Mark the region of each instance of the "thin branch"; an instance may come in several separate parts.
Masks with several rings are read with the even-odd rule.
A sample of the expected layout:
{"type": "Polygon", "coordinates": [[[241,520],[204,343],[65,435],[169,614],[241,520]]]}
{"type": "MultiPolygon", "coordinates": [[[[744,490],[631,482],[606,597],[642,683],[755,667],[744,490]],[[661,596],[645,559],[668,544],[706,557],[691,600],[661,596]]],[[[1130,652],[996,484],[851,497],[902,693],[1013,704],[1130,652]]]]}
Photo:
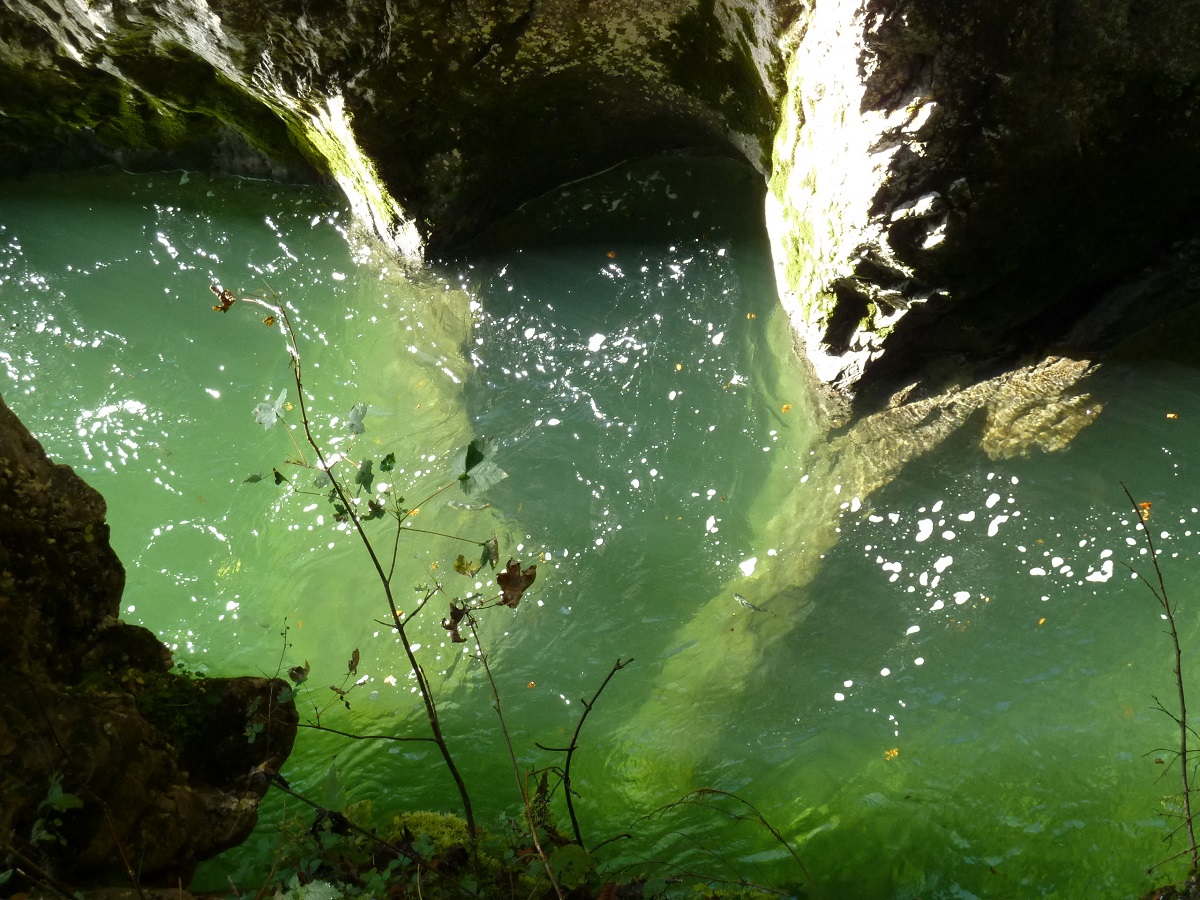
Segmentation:
{"type": "Polygon", "coordinates": [[[470,628],[478,650],[478,656],[483,664],[487,678],[492,689],[494,704],[510,758],[521,799],[530,835],[537,853],[542,862],[549,880],[559,900],[565,900],[565,895],[555,876],[546,854],[541,845],[529,798],[502,711],[500,696],[478,634],[476,623],[473,616],[467,613],[465,620],[470,628]]]}
{"type": "Polygon", "coordinates": [[[796,851],[774,826],[770,824],[757,808],[741,797],[731,792],[713,788],[700,788],[671,803],[661,807],[639,818],[635,822],[661,815],[666,812],[684,805],[692,805],[722,813],[738,821],[750,821],[758,824],[767,830],[787,851],[812,887],[816,889],[816,883],[796,851]],[[712,796],[724,797],[740,803],[754,815],[748,816],[703,803],[701,799],[712,796]]]}
{"type": "Polygon", "coordinates": [[[1150,588],[1160,603],[1168,624],[1174,652],[1174,672],[1178,694],[1179,716],[1170,716],[1179,727],[1180,755],[1180,773],[1184,814],[1187,829],[1191,868],[1194,872],[1200,865],[1200,854],[1195,833],[1191,803],[1190,775],[1187,764],[1189,731],[1184,683],[1182,673],[1182,653],[1172,605],[1168,597],[1163,574],[1150,530],[1146,526],[1143,512],[1124,483],[1119,484],[1128,499],[1137,519],[1137,527],[1141,529],[1148,549],[1158,584],[1157,590],[1138,572],[1137,577],[1150,588]]]}
{"type": "MultiPolygon", "coordinates": [[[[292,367],[302,428],[306,441],[316,455],[320,467],[330,479],[333,491],[348,513],[348,519],[370,559],[381,586],[393,620],[392,626],[398,634],[407,659],[416,679],[433,738],[454,781],[459,794],[468,828],[469,838],[473,845],[476,835],[476,827],[470,798],[465,783],[446,742],[429,682],[416,658],[393,594],[389,572],[385,570],[342,483],[312,432],[303,385],[301,356],[294,327],[283,303],[273,304],[256,297],[243,297],[247,301],[267,309],[277,316],[286,341],[292,367]]],[[[276,299],[280,296],[268,286],[268,290],[276,299]]],[[[213,291],[221,296],[214,285],[213,291]]]]}
{"type": "Polygon", "coordinates": [[[585,721],[604,690],[616,674],[634,661],[632,657],[627,660],[617,660],[590,700],[580,699],[584,710],[577,724],[567,748],[552,748],[537,744],[540,749],[557,752],[564,752],[566,756],[562,778],[566,803],[576,841],[581,847],[585,847],[578,818],[574,807],[570,773],[573,756],[578,747],[578,740],[585,721]]]}
{"type": "Polygon", "coordinates": [[[296,727],[315,730],[333,734],[355,740],[383,740],[397,742],[413,742],[438,743],[433,737],[413,736],[400,736],[385,734],[362,735],[345,732],[318,724],[297,722],[296,727]]]}

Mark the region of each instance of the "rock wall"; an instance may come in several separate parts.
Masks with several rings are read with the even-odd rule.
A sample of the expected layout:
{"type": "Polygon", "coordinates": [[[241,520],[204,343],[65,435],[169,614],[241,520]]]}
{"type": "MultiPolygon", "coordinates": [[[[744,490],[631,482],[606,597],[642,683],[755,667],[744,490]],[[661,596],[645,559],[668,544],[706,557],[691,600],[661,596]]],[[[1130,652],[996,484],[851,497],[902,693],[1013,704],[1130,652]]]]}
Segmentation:
{"type": "Polygon", "coordinates": [[[414,260],[467,239],[495,217],[562,183],[595,173],[631,157],[696,146],[745,156],[766,172],[782,69],[773,48],[774,8],[745,0],[662,0],[649,4],[618,0],[409,0],[253,0],[5,0],[0,29],[0,77],[15,88],[0,99],[0,144],[28,157],[74,133],[87,148],[126,161],[155,161],[164,148],[193,163],[237,134],[260,151],[264,166],[292,172],[306,165],[338,182],[357,213],[392,249],[414,260]]]}
{"type": "Polygon", "coordinates": [[[0,399],[0,798],[0,847],[8,869],[53,873],[60,883],[128,877],[131,867],[145,883],[187,881],[195,863],[247,838],[256,821],[258,802],[291,750],[298,716],[291,701],[279,698],[287,684],[262,678],[196,679],[170,673],[170,654],[150,631],[118,621],[125,572],[110,546],[104,499],[64,465],[56,465],[0,399]]]}
{"type": "Polygon", "coordinates": [[[776,146],[768,219],[774,241],[781,295],[802,335],[821,380],[838,388],[889,392],[924,377],[929,393],[967,372],[988,373],[1065,340],[1074,322],[1095,313],[1102,293],[1173,256],[1171,243],[1195,236],[1198,183],[1187,174],[1200,146],[1200,58],[1191,51],[1200,35],[1200,3],[1146,4],[1123,0],[989,3],[930,0],[820,3],[784,37],[788,90],[776,146]]]}
{"type": "Polygon", "coordinates": [[[771,181],[767,220],[775,250],[781,296],[821,381],[873,409],[897,389],[922,381],[927,394],[1053,349],[1111,291],[1199,230],[1192,213],[1200,187],[1189,171],[1199,145],[1200,2],[1150,4],[1131,0],[964,0],[655,0],[254,0],[3,0],[0,29],[0,148],[8,160],[105,156],[126,164],[217,165],[278,177],[323,176],[339,184],[361,222],[413,263],[462,245],[489,223],[557,185],[600,171],[626,158],[675,150],[739,155],[771,181]]]}

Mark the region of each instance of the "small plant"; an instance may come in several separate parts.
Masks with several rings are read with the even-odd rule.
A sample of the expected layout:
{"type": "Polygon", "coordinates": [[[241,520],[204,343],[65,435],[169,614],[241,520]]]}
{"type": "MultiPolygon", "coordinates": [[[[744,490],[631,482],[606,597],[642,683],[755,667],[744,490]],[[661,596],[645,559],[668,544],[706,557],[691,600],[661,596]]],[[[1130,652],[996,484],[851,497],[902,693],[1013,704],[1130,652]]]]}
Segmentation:
{"type": "MultiPolygon", "coordinates": [[[[321,719],[334,705],[350,709],[353,692],[369,679],[359,675],[360,652],[352,650],[341,682],[319,701],[308,662],[286,667],[288,627],[277,671],[286,671],[293,686],[279,700],[307,697],[314,717],[305,726],[359,740],[422,741],[435,744],[456,787],[463,814],[459,836],[447,841],[449,817],[418,813],[394,818],[389,826],[374,823],[369,802],[348,805],[340,771],[331,765],[317,801],[303,797],[277,775],[275,783],[281,791],[316,810],[312,824],[286,819],[271,875],[259,896],[278,884],[277,897],[420,896],[616,897],[617,882],[600,880],[597,852],[609,840],[587,847],[575,803],[572,767],[584,724],[614,676],[633,661],[618,659],[591,698],[582,700],[583,712],[566,747],[538,746],[540,750],[563,755],[562,764],[522,772],[504,717],[502,699],[478,630],[478,614],[500,605],[514,610],[537,579],[537,566],[510,559],[502,566],[498,537],[476,539],[415,527],[412,520],[424,505],[457,486],[466,495],[480,493],[507,476],[494,462],[490,438],[476,438],[459,453],[455,478],[411,504],[390,483],[381,489],[375,478],[396,471],[396,454],[358,456],[354,441],[366,432],[370,409],[365,403],[353,404],[338,426],[345,432],[324,446],[315,439],[304,387],[302,356],[287,306],[277,294],[239,297],[214,283],[215,312],[226,313],[240,302],[266,311],[262,324],[281,331],[289,356],[295,391],[273,392],[251,410],[254,421],[268,431],[283,422],[294,451],[269,477],[274,484],[300,495],[323,497],[337,526],[355,533],[375,575],[389,616],[383,623],[397,634],[423,706],[429,734],[358,735],[328,727],[321,719]],[[474,657],[486,675],[520,799],[524,822],[512,821],[509,835],[489,835],[477,826],[469,793],[442,728],[439,707],[407,629],[430,603],[445,601],[440,624],[453,644],[474,642],[474,657]],[[419,586],[416,608],[405,614],[397,603],[394,584],[401,540],[414,533],[475,545],[473,551],[458,554],[453,569],[471,577],[486,569],[495,571],[495,593],[452,596],[430,567],[428,584],[419,586]],[[560,790],[570,821],[570,837],[557,828],[550,804],[560,790]]],[[[767,827],[776,839],[789,846],[755,809],[729,793],[701,790],[674,806],[705,806],[715,797],[743,804],[746,811],[729,815],[767,827]]],[[[666,880],[647,881],[636,875],[629,896],[656,896],[666,891],[666,880]]],[[[776,894],[744,881],[722,881],[688,873],[672,882],[719,883],[776,894]]],[[[247,716],[246,739],[253,742],[263,728],[257,709],[247,716]]],[[[264,473],[245,479],[253,483],[268,480],[264,473]]]]}
{"type": "Polygon", "coordinates": [[[1154,697],[1156,707],[1176,723],[1179,733],[1179,749],[1158,751],[1170,754],[1179,764],[1181,791],[1179,795],[1181,807],[1181,825],[1172,834],[1183,828],[1189,843],[1185,852],[1189,858],[1191,872],[1196,872],[1200,865],[1200,851],[1197,844],[1191,800],[1191,762],[1189,754],[1195,752],[1189,748],[1189,734],[1193,733],[1188,723],[1187,700],[1183,676],[1182,655],[1175,615],[1176,607],[1169,597],[1152,535],[1146,525],[1151,504],[1147,502],[1137,503],[1125,484],[1120,484],[1135,514],[1135,529],[1141,531],[1154,572],[1154,581],[1149,580],[1134,568],[1129,567],[1135,578],[1145,584],[1154,596],[1162,610],[1162,619],[1166,621],[1174,652],[1173,672],[1177,691],[1177,709],[1168,709],[1158,697],[1154,697]]]}

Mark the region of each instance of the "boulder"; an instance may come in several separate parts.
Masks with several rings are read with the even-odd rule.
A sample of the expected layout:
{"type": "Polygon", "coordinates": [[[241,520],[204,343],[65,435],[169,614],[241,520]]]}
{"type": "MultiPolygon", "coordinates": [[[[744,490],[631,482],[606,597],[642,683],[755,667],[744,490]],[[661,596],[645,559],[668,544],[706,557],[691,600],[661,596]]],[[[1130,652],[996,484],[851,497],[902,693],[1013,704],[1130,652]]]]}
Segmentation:
{"type": "Polygon", "coordinates": [[[150,631],[118,621],[125,572],[110,545],[104,500],[66,465],[56,464],[0,399],[0,798],[0,841],[10,865],[25,873],[52,873],[58,881],[76,884],[137,876],[145,883],[187,881],[196,863],[244,840],[256,823],[257,805],[294,744],[297,716],[284,681],[261,678],[201,678],[172,673],[170,654],[150,631]]]}

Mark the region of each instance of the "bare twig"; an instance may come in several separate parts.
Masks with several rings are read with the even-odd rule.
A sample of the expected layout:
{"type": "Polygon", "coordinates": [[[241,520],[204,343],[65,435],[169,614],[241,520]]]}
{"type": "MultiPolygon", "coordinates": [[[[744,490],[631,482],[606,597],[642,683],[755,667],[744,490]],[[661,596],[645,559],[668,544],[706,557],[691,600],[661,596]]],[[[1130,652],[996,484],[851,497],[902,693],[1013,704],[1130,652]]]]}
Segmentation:
{"type": "Polygon", "coordinates": [[[791,845],[757,808],[741,797],[731,792],[712,788],[700,788],[671,803],[661,807],[641,817],[637,821],[648,819],[685,805],[692,805],[719,812],[737,821],[747,821],[755,823],[766,829],[787,851],[811,886],[815,889],[816,883],[796,851],[791,845]],[[704,799],[710,797],[723,797],[737,802],[750,811],[751,816],[703,803],[704,799]]]}
{"type": "Polygon", "coordinates": [[[1183,814],[1186,826],[1191,867],[1193,871],[1200,867],[1200,855],[1195,834],[1191,804],[1191,792],[1188,759],[1188,735],[1191,730],[1188,725],[1185,689],[1182,673],[1182,654],[1174,614],[1174,606],[1169,600],[1164,578],[1150,530],[1146,527],[1143,512],[1124,483],[1120,485],[1131,505],[1137,521],[1136,527],[1142,531],[1156,577],[1157,588],[1140,573],[1131,568],[1134,576],[1148,587],[1162,608],[1164,617],[1167,622],[1174,650],[1174,672],[1178,697],[1179,715],[1169,714],[1179,727],[1179,751],[1183,814]]]}
{"type": "Polygon", "coordinates": [[[556,878],[539,838],[528,793],[516,757],[502,711],[500,695],[479,637],[474,617],[467,613],[465,619],[471,630],[479,655],[492,690],[494,704],[508,751],[521,799],[529,832],[536,851],[543,864],[548,878],[559,900],[564,900],[565,896],[556,878]]]}
{"type": "Polygon", "coordinates": [[[600,696],[617,672],[623,669],[634,661],[632,657],[627,660],[618,659],[590,700],[580,699],[585,710],[578,722],[567,747],[563,748],[546,747],[540,744],[535,745],[541,749],[553,752],[564,752],[566,756],[562,778],[567,808],[576,840],[580,846],[585,846],[576,812],[574,808],[570,774],[571,766],[574,754],[578,747],[579,736],[586,720],[600,696]]]}

